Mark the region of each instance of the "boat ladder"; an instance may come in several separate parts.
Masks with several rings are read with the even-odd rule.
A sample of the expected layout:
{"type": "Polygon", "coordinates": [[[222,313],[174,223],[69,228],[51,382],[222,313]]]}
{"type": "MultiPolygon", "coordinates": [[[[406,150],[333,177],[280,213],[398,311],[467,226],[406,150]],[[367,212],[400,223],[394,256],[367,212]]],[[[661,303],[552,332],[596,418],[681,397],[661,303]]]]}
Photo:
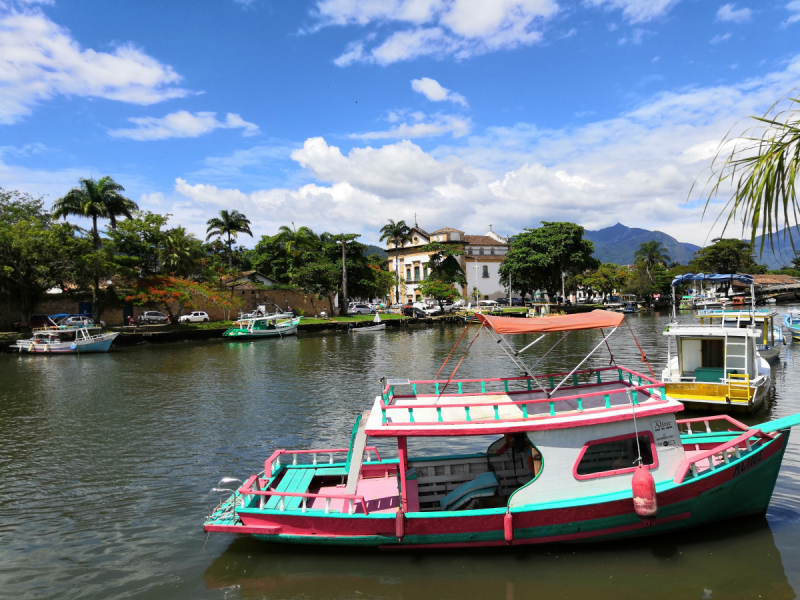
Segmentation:
{"type": "Polygon", "coordinates": [[[728,376],[728,397],[731,402],[742,402],[749,403],[751,398],[751,391],[749,378],[749,374],[740,374],[730,373],[728,376]]]}

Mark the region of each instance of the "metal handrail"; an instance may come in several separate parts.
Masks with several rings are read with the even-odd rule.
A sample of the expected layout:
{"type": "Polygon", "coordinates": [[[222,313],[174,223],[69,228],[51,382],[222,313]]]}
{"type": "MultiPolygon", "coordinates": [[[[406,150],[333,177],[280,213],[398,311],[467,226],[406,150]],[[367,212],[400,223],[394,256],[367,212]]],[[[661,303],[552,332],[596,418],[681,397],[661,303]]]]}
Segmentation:
{"type": "MultiPolygon", "coordinates": [[[[351,449],[347,448],[322,449],[302,450],[294,450],[276,449],[273,453],[265,462],[264,474],[268,478],[272,478],[272,466],[275,461],[277,467],[281,467],[280,456],[285,455],[294,455],[293,461],[293,465],[297,465],[297,455],[312,454],[313,456],[311,465],[318,465],[316,454],[329,454],[329,464],[333,464],[333,453],[347,453],[351,449]]],[[[382,460],[376,446],[368,446],[364,449],[368,454],[366,463],[372,463],[369,453],[374,451],[379,463],[382,460]]]]}
{"type": "Polygon", "coordinates": [[[281,498],[278,510],[282,512],[286,511],[284,497],[299,497],[303,499],[301,505],[301,512],[307,512],[307,498],[322,498],[326,499],[325,514],[329,514],[331,506],[330,500],[335,499],[339,499],[348,500],[348,514],[354,514],[354,506],[353,502],[357,501],[361,503],[365,515],[369,515],[367,504],[363,495],[345,494],[341,495],[333,494],[286,492],[279,492],[271,490],[255,490],[251,488],[240,487],[238,491],[242,495],[277,496],[281,498]]]}

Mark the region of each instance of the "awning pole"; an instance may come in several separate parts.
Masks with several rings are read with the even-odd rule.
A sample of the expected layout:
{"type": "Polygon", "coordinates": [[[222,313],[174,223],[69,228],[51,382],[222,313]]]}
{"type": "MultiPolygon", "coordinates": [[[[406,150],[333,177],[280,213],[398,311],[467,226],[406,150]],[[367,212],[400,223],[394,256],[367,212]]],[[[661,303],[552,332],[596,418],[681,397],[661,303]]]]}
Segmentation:
{"type": "Polygon", "coordinates": [[[618,327],[618,325],[610,332],[608,336],[603,335],[603,339],[582,361],[568,374],[565,377],[552,391],[551,394],[556,392],[571,375],[580,368],[584,362],[590,358],[593,353],[615,332],[618,327]]]}
{"type": "Polygon", "coordinates": [[[522,349],[518,351],[515,351],[515,355],[517,356],[537,343],[543,339],[546,335],[547,334],[543,334],[541,337],[535,340],[528,345],[522,349]]]}
{"type": "Polygon", "coordinates": [[[522,360],[509,352],[504,346],[503,342],[510,347],[508,343],[502,335],[498,333],[499,339],[495,337],[492,327],[486,327],[484,326],[489,333],[499,344],[502,349],[507,354],[514,364],[533,380],[543,393],[547,394],[546,389],[542,387],[537,378],[533,376],[532,370],[528,368],[522,360]]]}

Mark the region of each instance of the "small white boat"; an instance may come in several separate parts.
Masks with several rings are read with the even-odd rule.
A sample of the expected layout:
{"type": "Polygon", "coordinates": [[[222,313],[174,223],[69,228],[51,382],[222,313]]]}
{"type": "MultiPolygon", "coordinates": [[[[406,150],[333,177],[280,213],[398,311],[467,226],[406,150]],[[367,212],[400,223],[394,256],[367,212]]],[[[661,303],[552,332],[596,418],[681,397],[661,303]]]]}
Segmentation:
{"type": "Polygon", "coordinates": [[[108,352],[113,340],[120,334],[117,332],[103,333],[100,325],[83,324],[79,325],[55,325],[48,327],[34,329],[32,338],[25,340],[17,340],[10,348],[34,354],[71,354],[108,352]]]}
{"type": "Polygon", "coordinates": [[[354,333],[371,333],[386,330],[386,325],[380,320],[380,315],[376,313],[375,317],[373,320],[374,325],[370,326],[362,327],[354,327],[350,330],[354,333]]]}

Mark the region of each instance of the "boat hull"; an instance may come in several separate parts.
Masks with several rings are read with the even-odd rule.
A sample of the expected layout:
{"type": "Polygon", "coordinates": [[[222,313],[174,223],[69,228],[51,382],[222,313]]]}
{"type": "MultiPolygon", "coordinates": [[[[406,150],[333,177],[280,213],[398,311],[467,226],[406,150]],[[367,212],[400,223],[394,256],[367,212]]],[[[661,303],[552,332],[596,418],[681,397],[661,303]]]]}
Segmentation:
{"type": "Polygon", "coordinates": [[[103,339],[87,341],[83,340],[68,342],[58,342],[46,344],[37,343],[33,344],[28,340],[21,340],[9,347],[22,352],[33,354],[68,354],[101,353],[108,352],[112,343],[119,333],[102,334],[103,339]]]}
{"type": "Polygon", "coordinates": [[[678,383],[665,385],[665,391],[667,395],[680,401],[687,409],[717,412],[735,411],[740,412],[753,412],[760,408],[766,399],[770,381],[768,380],[761,385],[751,387],[751,397],[749,402],[735,401],[730,401],[727,396],[728,385],[724,384],[702,383],[678,383]]]}
{"type": "Polygon", "coordinates": [[[372,326],[352,328],[353,333],[373,333],[386,330],[386,325],[382,323],[382,324],[372,326]]]}
{"type": "Polygon", "coordinates": [[[223,336],[227,339],[234,340],[258,339],[265,338],[280,337],[296,335],[298,327],[296,324],[285,328],[278,327],[278,328],[272,330],[260,331],[223,333],[223,336]]]}
{"type": "Polygon", "coordinates": [[[272,513],[239,513],[244,525],[206,525],[206,531],[222,531],[252,534],[263,541],[296,544],[359,546],[377,546],[383,548],[445,548],[519,545],[610,540],[658,534],[767,511],[788,440],[788,431],[784,431],[757,451],[703,476],[678,484],[667,482],[658,486],[658,516],[650,524],[636,516],[631,497],[618,494],[607,500],[603,496],[550,506],[527,506],[511,510],[511,525],[509,529],[505,508],[439,514],[435,512],[409,513],[400,520],[396,514],[360,515],[333,514],[323,515],[272,513]]]}

